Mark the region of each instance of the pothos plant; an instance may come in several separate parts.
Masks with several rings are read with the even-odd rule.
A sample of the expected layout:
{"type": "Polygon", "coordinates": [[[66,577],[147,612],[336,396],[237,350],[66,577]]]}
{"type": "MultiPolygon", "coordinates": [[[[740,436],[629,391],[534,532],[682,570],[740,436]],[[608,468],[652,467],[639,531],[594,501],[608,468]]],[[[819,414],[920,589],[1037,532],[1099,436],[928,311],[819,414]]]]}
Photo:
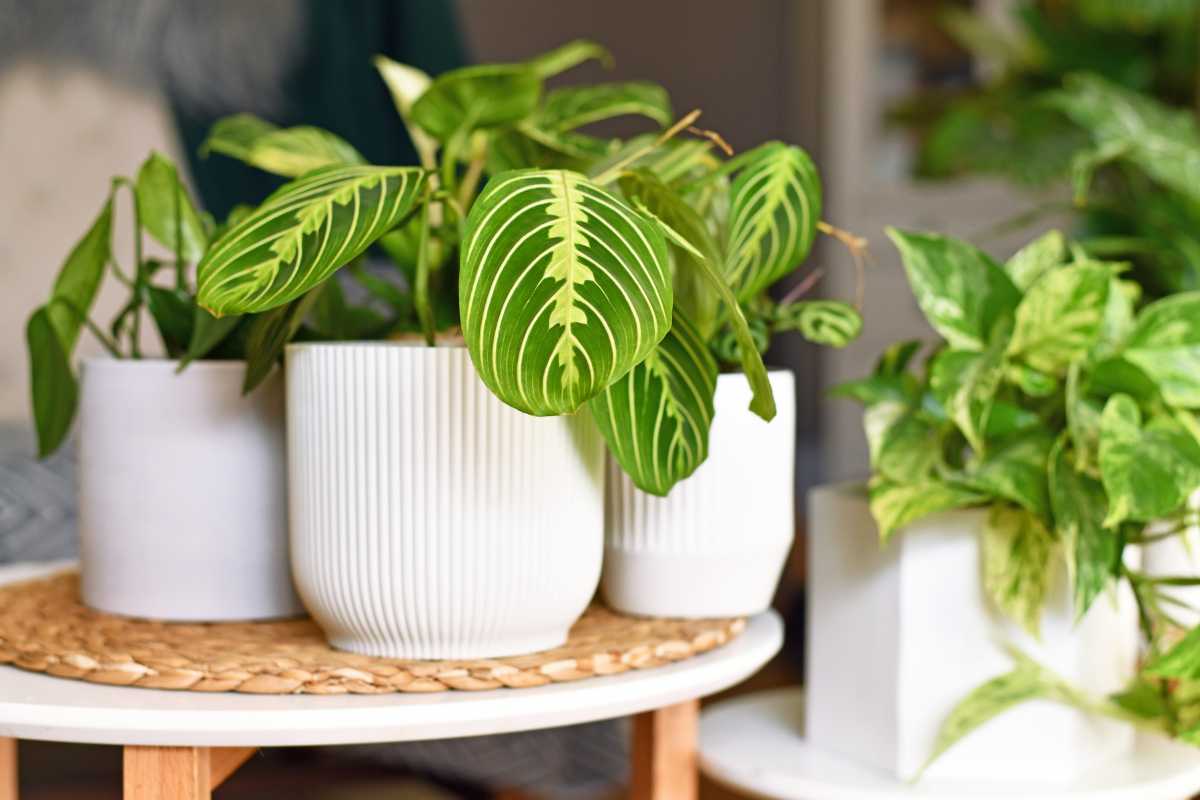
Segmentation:
{"type": "MultiPolygon", "coordinates": [[[[32,401],[39,455],[44,457],[56,451],[69,432],[78,401],[78,385],[71,359],[83,329],[87,329],[111,356],[140,359],[142,318],[148,315],[155,325],[167,357],[180,360],[180,369],[196,357],[243,358],[248,342],[261,339],[264,332],[256,320],[217,320],[196,306],[190,270],[203,256],[211,239],[223,228],[197,209],[179,179],[174,164],[156,152],[142,164],[135,178],[116,177],[95,221],[71,251],[58,274],[48,301],[31,314],[26,330],[31,379],[32,401]],[[133,262],[127,270],[118,263],[113,249],[115,206],[119,191],[129,192],[133,262]],[[92,319],[93,305],[106,276],[127,288],[130,297],[105,329],[92,319]],[[159,246],[157,253],[149,253],[147,238],[159,246]]],[[[269,363],[252,365],[248,378],[250,388],[270,369],[269,363]]]]}
{"type": "Polygon", "coordinates": [[[411,295],[412,321],[430,345],[443,333],[460,330],[480,378],[500,400],[530,415],[560,415],[588,407],[615,456],[639,487],[663,495],[705,459],[718,367],[713,345],[743,368],[753,390],[752,411],[769,421],[776,409],[761,357],[768,331],[797,329],[817,342],[844,345],[862,324],[853,307],[831,301],[769,302],[764,291],[806,259],[819,229],[848,238],[820,221],[821,193],[817,171],[802,149],[773,142],[726,160],[720,136],[693,128],[698,111],[675,122],[666,91],[653,84],[632,81],[544,90],[544,80],[589,59],[609,60],[606,50],[580,40],[523,63],[473,66],[434,77],[381,57],[375,61],[420,156],[419,166],[370,166],[350,145],[327,131],[306,127],[282,129],[243,114],[217,123],[206,147],[293,179],[216,240],[199,266],[199,302],[218,316],[256,312],[303,320],[338,270],[378,242],[400,269],[366,288],[379,296],[411,295]],[[594,136],[580,129],[597,121],[630,114],[650,120],[659,130],[625,141],[594,136]]]}
{"type": "Polygon", "coordinates": [[[1129,690],[1111,698],[1089,698],[1018,652],[1014,671],[979,687],[954,710],[942,728],[933,757],[1004,708],[1034,697],[1047,697],[1113,715],[1200,743],[1200,628],[1179,641],[1178,606],[1171,587],[1200,583],[1191,577],[1142,575],[1125,556],[1126,549],[1180,534],[1198,521],[1187,500],[1200,485],[1200,361],[1200,292],[1180,293],[1146,303],[1123,263],[1097,260],[1056,232],[1046,233],[1001,265],[966,242],[938,235],[891,230],[919,305],[941,340],[920,371],[912,367],[921,343],[904,342],[887,349],[870,377],[840,386],[836,392],[863,401],[872,468],[869,502],[884,541],[920,517],[958,507],[983,507],[988,511],[981,542],[983,589],[996,608],[1035,635],[1054,576],[1064,567],[1071,583],[1075,617],[1080,619],[1105,591],[1124,581],[1134,592],[1147,650],[1141,674],[1129,690]]]}

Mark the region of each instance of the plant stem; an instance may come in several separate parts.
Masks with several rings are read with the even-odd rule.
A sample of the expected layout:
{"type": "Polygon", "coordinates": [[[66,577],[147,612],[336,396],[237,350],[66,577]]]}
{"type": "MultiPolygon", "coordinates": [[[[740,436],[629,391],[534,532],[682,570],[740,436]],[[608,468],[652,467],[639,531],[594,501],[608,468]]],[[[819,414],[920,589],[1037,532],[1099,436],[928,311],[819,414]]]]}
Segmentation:
{"type": "Polygon", "coordinates": [[[821,279],[825,274],[823,269],[819,268],[815,268],[780,299],[778,303],[779,306],[785,306],[797,301],[808,293],[821,279]]]}
{"type": "Polygon", "coordinates": [[[427,345],[434,346],[436,333],[429,294],[429,242],[431,206],[428,201],[422,210],[422,215],[419,239],[414,292],[414,303],[418,317],[427,345]]]}
{"type": "Polygon", "coordinates": [[[478,187],[479,182],[486,166],[488,153],[487,138],[481,135],[472,137],[473,143],[472,156],[459,188],[457,199],[459,206],[468,207],[478,187]]]}
{"type": "Polygon", "coordinates": [[[146,283],[143,263],[142,228],[135,187],[128,179],[122,177],[113,179],[114,188],[125,187],[130,194],[133,223],[133,241],[135,266],[133,284],[133,315],[130,330],[130,358],[141,359],[140,340],[141,306],[144,300],[146,283]]]}
{"type": "Polygon", "coordinates": [[[690,128],[701,115],[701,109],[694,109],[679,120],[666,130],[652,143],[637,149],[614,164],[592,179],[595,184],[602,185],[607,184],[618,177],[627,167],[658,148],[682,131],[690,128]]]}
{"type": "Polygon", "coordinates": [[[822,220],[817,222],[817,228],[820,232],[830,236],[844,245],[851,254],[855,267],[856,280],[855,299],[855,310],[862,311],[865,297],[865,263],[869,256],[869,240],[832,225],[822,220]]]}

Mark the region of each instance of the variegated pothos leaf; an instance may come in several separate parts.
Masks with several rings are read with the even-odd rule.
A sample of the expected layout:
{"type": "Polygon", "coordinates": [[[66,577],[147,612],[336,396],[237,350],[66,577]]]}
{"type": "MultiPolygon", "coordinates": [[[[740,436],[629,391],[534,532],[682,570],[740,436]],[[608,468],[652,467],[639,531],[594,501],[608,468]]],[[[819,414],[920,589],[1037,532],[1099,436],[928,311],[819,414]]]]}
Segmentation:
{"type": "Polygon", "coordinates": [[[745,300],[756,295],[799,265],[811,250],[821,213],[822,196],[819,175],[812,161],[802,149],[772,141],[747,153],[730,190],[730,203],[726,253],[726,271],[739,299],[745,300]]]}
{"type": "Polygon", "coordinates": [[[644,359],[666,334],[671,322],[672,300],[667,246],[657,226],[609,192],[568,170],[532,170],[507,171],[492,178],[471,209],[460,254],[460,306],[464,338],[481,379],[501,400],[529,414],[550,415],[572,412],[644,359]]]}
{"type": "Polygon", "coordinates": [[[691,475],[707,456],[709,433],[714,413],[713,401],[718,371],[715,360],[694,326],[676,310],[670,331],[654,351],[642,362],[589,402],[592,414],[613,455],[637,487],[652,494],[663,496],[679,481],[691,475]]]}
{"type": "Polygon", "coordinates": [[[213,244],[198,267],[198,303],[217,315],[264,311],[287,303],[323,281],[337,269],[357,257],[382,235],[397,225],[413,208],[427,175],[422,169],[409,167],[337,166],[319,169],[284,185],[213,244]]]}

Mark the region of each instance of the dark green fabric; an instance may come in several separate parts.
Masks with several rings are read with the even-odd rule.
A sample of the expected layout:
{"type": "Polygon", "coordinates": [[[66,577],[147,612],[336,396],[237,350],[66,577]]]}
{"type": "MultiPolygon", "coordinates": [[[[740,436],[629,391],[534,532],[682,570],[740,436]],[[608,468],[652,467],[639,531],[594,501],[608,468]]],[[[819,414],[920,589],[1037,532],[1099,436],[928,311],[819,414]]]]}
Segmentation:
{"type": "Polygon", "coordinates": [[[304,0],[307,24],[307,47],[283,91],[288,105],[281,113],[252,108],[228,108],[212,114],[191,113],[172,98],[171,105],[196,190],[204,207],[221,220],[238,203],[258,203],[283,181],[221,155],[200,158],[198,151],[212,124],[220,117],[239,112],[255,113],[281,126],[308,124],[331,130],[346,139],[371,162],[382,164],[414,164],[417,159],[386,89],[370,62],[373,55],[380,53],[435,74],[463,65],[465,57],[451,0],[304,0]]]}

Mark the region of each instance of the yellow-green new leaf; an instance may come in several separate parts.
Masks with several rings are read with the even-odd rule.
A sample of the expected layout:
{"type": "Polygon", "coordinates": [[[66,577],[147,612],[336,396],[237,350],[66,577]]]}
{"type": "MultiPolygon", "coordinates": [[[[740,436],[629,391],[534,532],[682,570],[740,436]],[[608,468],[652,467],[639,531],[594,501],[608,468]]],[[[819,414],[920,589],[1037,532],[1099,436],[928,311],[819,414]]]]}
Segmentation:
{"type": "Polygon", "coordinates": [[[802,149],[772,141],[742,156],[741,167],[730,190],[730,203],[726,255],[726,272],[738,298],[744,300],[754,296],[797,267],[807,256],[814,242],[821,213],[822,197],[819,175],[809,156],[802,149]]]}
{"type": "Polygon", "coordinates": [[[217,152],[235,158],[262,170],[287,177],[296,177],[325,166],[363,164],[364,160],[354,147],[340,137],[326,130],[311,126],[299,126],[283,129],[249,114],[238,114],[220,120],[214,125],[202,147],[202,152],[217,152]]]}
{"type": "Polygon", "coordinates": [[[604,47],[592,41],[578,38],[529,60],[526,65],[541,78],[548,78],[591,60],[599,60],[605,67],[611,67],[613,60],[611,53],[604,47]]]}
{"type": "Polygon", "coordinates": [[[353,260],[412,211],[427,177],[423,169],[407,167],[335,166],[314,171],[281,187],[256,210],[233,226],[210,249],[198,267],[198,304],[217,315],[263,311],[291,301],[322,282],[337,269],[353,260]]]}
{"type": "Polygon", "coordinates": [[[500,174],[491,179],[470,210],[460,254],[460,305],[463,335],[481,379],[503,401],[527,413],[547,416],[572,412],[646,358],[666,334],[671,324],[672,302],[667,244],[656,224],[580,174],[561,170],[520,170],[500,174]]]}
{"type": "Polygon", "coordinates": [[[992,506],[982,536],[983,587],[997,608],[1036,637],[1039,633],[1041,612],[1057,560],[1051,557],[1055,539],[1039,518],[1025,510],[997,502],[992,506]]]}
{"type": "Polygon", "coordinates": [[[659,345],[645,360],[590,401],[591,412],[613,455],[638,488],[655,495],[665,496],[676,483],[692,474],[707,456],[709,432],[714,412],[713,403],[718,371],[715,360],[693,325],[676,311],[671,329],[659,345]]]}

